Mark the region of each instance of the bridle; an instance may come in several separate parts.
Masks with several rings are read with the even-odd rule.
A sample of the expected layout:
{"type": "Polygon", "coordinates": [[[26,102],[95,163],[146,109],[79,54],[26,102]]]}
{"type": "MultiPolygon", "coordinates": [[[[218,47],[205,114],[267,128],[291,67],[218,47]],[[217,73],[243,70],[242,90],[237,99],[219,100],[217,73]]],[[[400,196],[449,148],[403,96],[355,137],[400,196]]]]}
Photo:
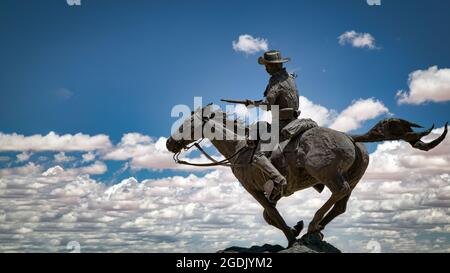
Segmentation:
{"type": "Polygon", "coordinates": [[[182,150],[187,151],[193,147],[195,146],[201,153],[211,161],[213,162],[209,163],[194,163],[179,159],[179,155],[181,154],[181,151],[175,153],[173,157],[175,162],[179,164],[186,165],[201,167],[222,166],[232,167],[245,166],[249,164],[236,164],[231,162],[231,159],[235,158],[240,152],[246,148],[248,147],[244,146],[237,150],[234,154],[229,157],[222,160],[218,161],[208,154],[199,144],[204,138],[202,138],[200,142],[196,142],[193,144],[189,146],[182,149],[182,150]]]}
{"type": "Polygon", "coordinates": [[[229,157],[219,161],[215,159],[204,150],[199,144],[206,138],[203,136],[203,126],[211,119],[208,117],[205,118],[202,118],[202,136],[200,140],[195,142],[191,145],[182,147],[182,149],[178,152],[173,155],[174,161],[179,164],[192,166],[203,167],[219,166],[236,167],[248,166],[249,163],[243,164],[236,164],[231,161],[234,158],[248,146],[244,146],[237,150],[234,154],[229,157]],[[212,162],[210,163],[194,163],[179,159],[179,157],[182,151],[187,151],[194,147],[195,147],[207,158],[212,162]]]}

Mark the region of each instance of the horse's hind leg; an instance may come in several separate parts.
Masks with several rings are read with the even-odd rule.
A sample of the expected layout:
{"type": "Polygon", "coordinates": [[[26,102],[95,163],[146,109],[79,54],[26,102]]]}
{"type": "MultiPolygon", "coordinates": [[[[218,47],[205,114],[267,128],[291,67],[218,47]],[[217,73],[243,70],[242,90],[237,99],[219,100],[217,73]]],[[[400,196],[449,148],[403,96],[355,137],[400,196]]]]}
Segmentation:
{"type": "Polygon", "coordinates": [[[333,193],[330,197],[325,203],[315,214],[311,222],[308,227],[308,233],[313,233],[321,231],[324,227],[320,225],[320,223],[324,216],[336,202],[337,202],[344,197],[339,193],[333,193]]]}
{"type": "Polygon", "coordinates": [[[355,159],[354,164],[349,171],[348,170],[345,176],[349,178],[351,190],[349,194],[345,196],[340,200],[336,202],[332,209],[327,214],[320,222],[319,225],[323,228],[338,216],[342,214],[346,211],[347,204],[350,197],[351,193],[358,183],[364,174],[369,163],[369,156],[363,144],[357,143],[355,147],[356,155],[355,159]]]}
{"type": "Polygon", "coordinates": [[[324,228],[327,224],[333,220],[333,219],[342,214],[346,211],[347,204],[350,197],[350,195],[347,195],[340,200],[335,203],[333,207],[319,223],[320,227],[324,228]]]}
{"type": "Polygon", "coordinates": [[[336,174],[332,180],[324,182],[328,187],[331,190],[332,194],[322,207],[316,212],[308,228],[308,233],[318,232],[324,228],[320,224],[325,215],[336,203],[344,198],[350,194],[351,190],[349,185],[344,179],[342,175],[336,174]]]}

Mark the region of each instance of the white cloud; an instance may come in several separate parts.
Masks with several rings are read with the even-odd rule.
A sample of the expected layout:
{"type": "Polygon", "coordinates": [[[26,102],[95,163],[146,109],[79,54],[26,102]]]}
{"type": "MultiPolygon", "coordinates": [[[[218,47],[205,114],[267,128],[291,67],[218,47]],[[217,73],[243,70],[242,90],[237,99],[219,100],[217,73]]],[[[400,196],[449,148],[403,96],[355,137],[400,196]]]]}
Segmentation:
{"type": "Polygon", "coordinates": [[[253,36],[246,34],[244,34],[239,36],[238,40],[232,42],[233,49],[237,52],[242,52],[248,54],[254,54],[261,51],[267,51],[268,49],[268,43],[266,39],[260,38],[259,37],[255,38],[253,36]]]}
{"type": "Polygon", "coordinates": [[[155,141],[153,138],[136,133],[128,133],[123,136],[121,141],[112,150],[105,154],[103,158],[107,160],[118,160],[122,161],[127,160],[131,160],[131,168],[138,169],[146,168],[155,170],[156,169],[163,169],[178,168],[177,164],[172,159],[173,154],[168,151],[165,146],[166,138],[162,137],[155,141]]]}
{"type": "Polygon", "coordinates": [[[60,166],[58,165],[53,167],[52,167],[48,169],[44,172],[43,171],[42,176],[48,177],[49,176],[57,176],[63,174],[65,170],[60,166]]]}
{"type": "MultiPolygon", "coordinates": [[[[29,150],[40,152],[47,151],[60,151],[53,156],[56,163],[64,163],[72,161],[77,165],[94,161],[97,156],[103,160],[129,161],[123,171],[129,167],[133,170],[148,169],[153,170],[172,169],[204,172],[206,168],[201,168],[177,164],[173,161],[173,154],[166,149],[166,138],[162,137],[156,140],[150,137],[137,133],[130,133],[124,134],[120,142],[116,145],[112,145],[108,136],[104,135],[89,136],[82,134],[58,136],[51,132],[46,136],[36,135],[30,136],[26,136],[14,134],[4,134],[0,133],[0,151],[21,150],[25,151],[17,155],[18,162],[22,162],[27,161],[32,154],[29,150]],[[66,151],[89,151],[86,153],[82,154],[78,163],[78,157],[66,155],[66,151]]],[[[180,159],[187,159],[192,162],[203,163],[210,162],[203,155],[195,158],[188,158],[189,154],[195,149],[182,153],[180,159]]],[[[210,141],[203,141],[202,146],[207,147],[211,146],[210,141]]],[[[47,157],[38,157],[40,162],[46,161],[47,157]]],[[[212,156],[217,159],[222,159],[222,156],[212,156]]],[[[100,171],[93,171],[96,173],[102,172],[100,171]]]]}
{"type": "Polygon", "coordinates": [[[385,105],[380,101],[373,98],[367,99],[360,99],[355,101],[348,107],[340,113],[330,126],[330,128],[337,130],[347,132],[359,128],[364,121],[370,120],[380,116],[389,112],[385,105]]]}
{"type": "Polygon", "coordinates": [[[82,175],[99,175],[103,174],[107,171],[107,167],[105,163],[100,161],[95,161],[93,164],[86,166],[75,168],[64,169],[64,168],[58,165],[55,166],[48,169],[44,172],[43,171],[42,176],[48,177],[51,176],[59,176],[74,177],[82,175]]]}
{"type": "MultiPolygon", "coordinates": [[[[364,122],[378,117],[384,114],[389,114],[389,111],[385,105],[380,101],[373,98],[365,99],[360,99],[353,101],[351,105],[339,113],[333,109],[329,109],[321,105],[315,103],[303,96],[299,96],[299,109],[301,112],[300,118],[310,118],[317,122],[319,126],[323,126],[346,132],[360,128],[364,122]]],[[[259,120],[271,122],[271,111],[264,111],[260,109],[253,108],[247,109],[244,105],[240,105],[235,108],[234,113],[242,119],[246,119],[250,124],[259,120]]]]}
{"type": "MultiPolygon", "coordinates": [[[[8,175],[0,178],[0,204],[0,208],[1,251],[53,251],[66,252],[66,244],[70,241],[79,241],[84,252],[100,251],[115,252],[213,252],[233,245],[248,246],[256,244],[271,243],[286,244],[281,232],[265,223],[262,217],[262,208],[239,184],[229,170],[220,169],[202,176],[189,175],[139,181],[131,177],[109,187],[85,175],[69,176],[64,169],[56,166],[47,171],[50,175],[44,176],[35,172],[33,176],[8,175]]],[[[346,252],[368,252],[367,245],[369,241],[378,241],[383,252],[448,252],[450,248],[450,218],[448,214],[450,206],[450,172],[446,166],[432,163],[422,164],[402,164],[402,158],[424,153],[405,146],[389,145],[397,142],[388,142],[379,145],[371,157],[372,161],[367,176],[358,185],[348,205],[348,211],[330,224],[324,232],[325,239],[346,252]],[[392,162],[400,166],[401,177],[389,169],[392,162]]],[[[302,219],[308,222],[329,195],[328,191],[320,195],[309,189],[281,200],[278,208],[290,226],[302,219]]],[[[429,158],[441,157],[448,161],[450,141],[446,140],[432,151],[429,158]]],[[[433,131],[431,138],[435,137],[443,128],[433,131]]]]}
{"type": "MultiPolygon", "coordinates": [[[[193,175],[169,177],[139,181],[131,177],[109,187],[103,183],[89,177],[107,172],[107,166],[102,161],[95,161],[91,165],[65,169],[58,165],[45,169],[40,165],[30,162],[22,166],[0,170],[0,252],[13,251],[56,251],[65,252],[67,241],[79,241],[84,252],[97,251],[119,252],[123,251],[166,252],[211,252],[233,245],[249,246],[254,244],[275,243],[285,245],[285,239],[281,232],[265,223],[262,217],[262,209],[239,184],[227,168],[220,168],[201,176],[193,175]]],[[[383,252],[450,252],[450,139],[446,138],[439,146],[428,152],[412,149],[409,144],[395,141],[379,144],[372,154],[368,171],[355,190],[348,206],[348,211],[330,224],[324,232],[327,240],[347,252],[367,252],[367,242],[378,241],[383,252]]],[[[125,161],[124,167],[156,169],[180,168],[173,163],[170,153],[165,150],[165,138],[156,139],[137,133],[124,134],[121,141],[106,152],[98,154],[98,158],[125,161]]],[[[381,103],[373,99],[355,101],[339,114],[302,97],[300,109],[304,110],[303,115],[313,115],[324,124],[339,124],[339,119],[347,118],[355,120],[352,127],[387,111],[381,103]]],[[[278,207],[290,226],[302,218],[307,223],[329,195],[328,191],[320,195],[309,189],[282,200],[278,207]]],[[[442,133],[443,127],[435,130],[423,141],[429,141],[442,133]]]]}
{"type": "Polygon", "coordinates": [[[138,133],[126,133],[128,134],[124,134],[119,145],[124,146],[133,146],[139,144],[147,144],[152,142],[152,138],[148,136],[143,135],[138,133]]]}
{"type": "Polygon", "coordinates": [[[74,169],[76,174],[77,173],[79,172],[83,174],[98,175],[105,173],[107,171],[107,167],[105,163],[100,161],[96,161],[92,164],[87,166],[76,168],[74,169]]]}
{"type": "Polygon", "coordinates": [[[96,157],[96,156],[93,152],[89,152],[82,155],[82,162],[89,162],[93,161],[96,157]]]}
{"type": "MultiPolygon", "coordinates": [[[[406,142],[395,141],[382,143],[377,146],[377,150],[371,155],[371,161],[366,176],[368,178],[380,178],[399,179],[412,175],[422,176],[420,175],[438,175],[444,173],[450,173],[450,138],[447,137],[438,147],[428,152],[414,149],[406,142]]],[[[426,142],[436,138],[443,132],[443,128],[433,130],[431,134],[423,139],[426,142]]]]}
{"type": "Polygon", "coordinates": [[[37,165],[32,162],[30,162],[25,165],[11,168],[4,168],[0,169],[0,178],[6,176],[16,175],[23,176],[31,176],[37,173],[40,173],[42,170],[41,166],[37,165]]]}
{"type": "Polygon", "coordinates": [[[107,167],[105,163],[100,161],[97,161],[90,165],[74,168],[65,169],[58,165],[51,167],[44,171],[43,166],[32,162],[29,162],[25,165],[9,168],[4,168],[0,169],[0,178],[5,177],[11,176],[34,177],[37,175],[41,175],[45,177],[53,176],[57,176],[74,177],[84,175],[99,175],[103,174],[107,171],[107,167]]]}
{"type": "Polygon", "coordinates": [[[12,134],[5,134],[0,132],[0,151],[27,151],[31,150],[36,151],[84,151],[101,150],[109,148],[112,146],[108,136],[100,134],[100,135],[91,136],[79,133],[74,135],[69,134],[63,135],[59,135],[53,132],[51,132],[44,136],[39,134],[30,136],[26,136],[14,133],[12,134]]]}
{"type": "Polygon", "coordinates": [[[116,147],[107,153],[103,158],[110,160],[126,160],[134,157],[135,154],[145,154],[143,153],[148,152],[153,155],[156,152],[163,152],[168,151],[160,145],[156,146],[155,142],[152,138],[136,133],[128,133],[124,134],[120,142],[116,146],[116,147]],[[146,151],[141,150],[146,149],[146,151]]]}
{"type": "Polygon", "coordinates": [[[64,153],[66,152],[60,152],[56,154],[55,153],[54,158],[55,162],[61,163],[68,162],[76,160],[76,158],[72,156],[68,156],[64,153]]]}
{"type": "Polygon", "coordinates": [[[0,179],[0,207],[9,209],[0,211],[5,220],[0,223],[0,233],[1,251],[57,251],[66,252],[65,245],[70,241],[79,241],[84,252],[97,251],[119,252],[124,251],[166,252],[183,251],[211,251],[225,247],[232,241],[240,241],[244,236],[255,242],[258,237],[250,227],[255,227],[259,230],[266,230],[266,226],[256,227],[253,219],[258,213],[259,208],[250,202],[250,198],[228,173],[213,172],[203,177],[194,176],[165,178],[156,180],[146,180],[139,182],[133,178],[125,179],[120,183],[109,188],[86,176],[68,177],[60,170],[49,176],[37,176],[28,179],[15,176],[0,179]],[[234,203],[240,196],[245,208],[241,213],[242,204],[234,203]],[[247,227],[239,233],[237,227],[247,227]]]}
{"type": "Polygon", "coordinates": [[[310,118],[317,122],[321,126],[325,126],[330,124],[336,117],[338,113],[334,110],[330,110],[323,106],[314,103],[310,100],[303,96],[299,96],[299,109],[301,112],[300,118],[310,118]]]}
{"type": "Polygon", "coordinates": [[[29,159],[33,154],[33,153],[25,151],[16,155],[17,161],[18,162],[24,162],[29,160],[29,159]]]}
{"type": "Polygon", "coordinates": [[[300,118],[310,118],[316,121],[321,126],[329,127],[336,130],[347,132],[360,128],[364,122],[378,117],[389,112],[386,106],[380,101],[373,98],[365,99],[359,99],[354,101],[340,113],[333,109],[329,109],[323,106],[316,104],[305,97],[300,96],[299,101],[299,109],[301,112],[300,118]]]}
{"type": "MultiPolygon", "coordinates": [[[[137,133],[128,133],[123,135],[122,139],[116,146],[103,156],[104,159],[109,160],[117,160],[122,161],[129,160],[131,168],[136,170],[143,169],[157,170],[166,169],[174,169],[196,171],[205,171],[205,168],[201,168],[177,164],[173,161],[173,154],[167,150],[166,145],[167,138],[161,137],[157,140],[147,136],[137,133]]],[[[197,158],[189,158],[191,162],[205,163],[210,161],[202,156],[197,158]]],[[[193,151],[191,150],[184,153],[180,158],[186,160],[188,155],[193,151]]]]}
{"type": "Polygon", "coordinates": [[[417,70],[411,73],[408,80],[409,87],[409,91],[405,91],[401,90],[397,92],[398,102],[400,104],[422,104],[428,102],[444,102],[450,100],[450,69],[446,68],[440,69],[436,66],[432,66],[426,70],[417,70]]]}
{"type": "Polygon", "coordinates": [[[375,39],[371,34],[367,33],[360,33],[353,30],[352,31],[348,31],[342,34],[338,37],[339,43],[339,44],[343,46],[347,44],[349,44],[354,47],[359,48],[375,49],[376,47],[375,43],[375,39]]]}
{"type": "MultiPolygon", "coordinates": [[[[247,107],[244,105],[238,104],[233,108],[229,108],[227,113],[230,114],[235,114],[235,118],[247,124],[252,124],[258,121],[266,121],[270,123],[272,118],[271,113],[270,111],[266,111],[259,107],[247,107]]],[[[234,117],[229,117],[232,118],[234,117]]]]}

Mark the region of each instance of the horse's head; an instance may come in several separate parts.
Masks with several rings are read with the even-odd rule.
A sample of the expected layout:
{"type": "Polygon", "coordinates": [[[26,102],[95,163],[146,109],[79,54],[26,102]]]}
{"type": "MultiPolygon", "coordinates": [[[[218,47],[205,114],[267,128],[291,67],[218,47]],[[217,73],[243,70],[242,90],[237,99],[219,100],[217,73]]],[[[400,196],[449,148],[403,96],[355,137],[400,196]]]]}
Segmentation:
{"type": "Polygon", "coordinates": [[[213,110],[213,104],[209,104],[203,108],[199,108],[192,112],[190,117],[184,120],[180,127],[172,133],[171,137],[168,138],[166,142],[166,146],[168,150],[174,153],[178,153],[184,148],[191,143],[203,137],[203,127],[209,120],[215,116],[215,112],[213,110]]]}

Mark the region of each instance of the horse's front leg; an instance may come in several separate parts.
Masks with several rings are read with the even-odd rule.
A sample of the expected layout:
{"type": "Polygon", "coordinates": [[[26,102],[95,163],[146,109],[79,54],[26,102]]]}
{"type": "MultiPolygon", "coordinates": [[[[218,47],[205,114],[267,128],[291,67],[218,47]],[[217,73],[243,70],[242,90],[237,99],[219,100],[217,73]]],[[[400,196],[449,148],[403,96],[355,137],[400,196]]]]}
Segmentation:
{"type": "Polygon", "coordinates": [[[287,225],[282,217],[276,208],[274,204],[268,201],[263,192],[251,192],[252,196],[263,206],[264,210],[263,216],[267,223],[274,226],[283,231],[288,241],[288,247],[292,245],[296,241],[296,237],[297,237],[301,230],[301,228],[297,233],[297,229],[293,229],[287,225]]]}
{"type": "MultiPolygon", "coordinates": [[[[297,238],[303,229],[304,225],[304,221],[300,221],[292,228],[291,229],[295,237],[296,238],[297,238]]],[[[265,209],[264,208],[263,216],[265,220],[268,224],[273,226],[281,230],[282,230],[282,227],[277,225],[272,219],[269,215],[267,210],[265,209]]],[[[275,204],[274,205],[275,207],[275,204]]]]}

